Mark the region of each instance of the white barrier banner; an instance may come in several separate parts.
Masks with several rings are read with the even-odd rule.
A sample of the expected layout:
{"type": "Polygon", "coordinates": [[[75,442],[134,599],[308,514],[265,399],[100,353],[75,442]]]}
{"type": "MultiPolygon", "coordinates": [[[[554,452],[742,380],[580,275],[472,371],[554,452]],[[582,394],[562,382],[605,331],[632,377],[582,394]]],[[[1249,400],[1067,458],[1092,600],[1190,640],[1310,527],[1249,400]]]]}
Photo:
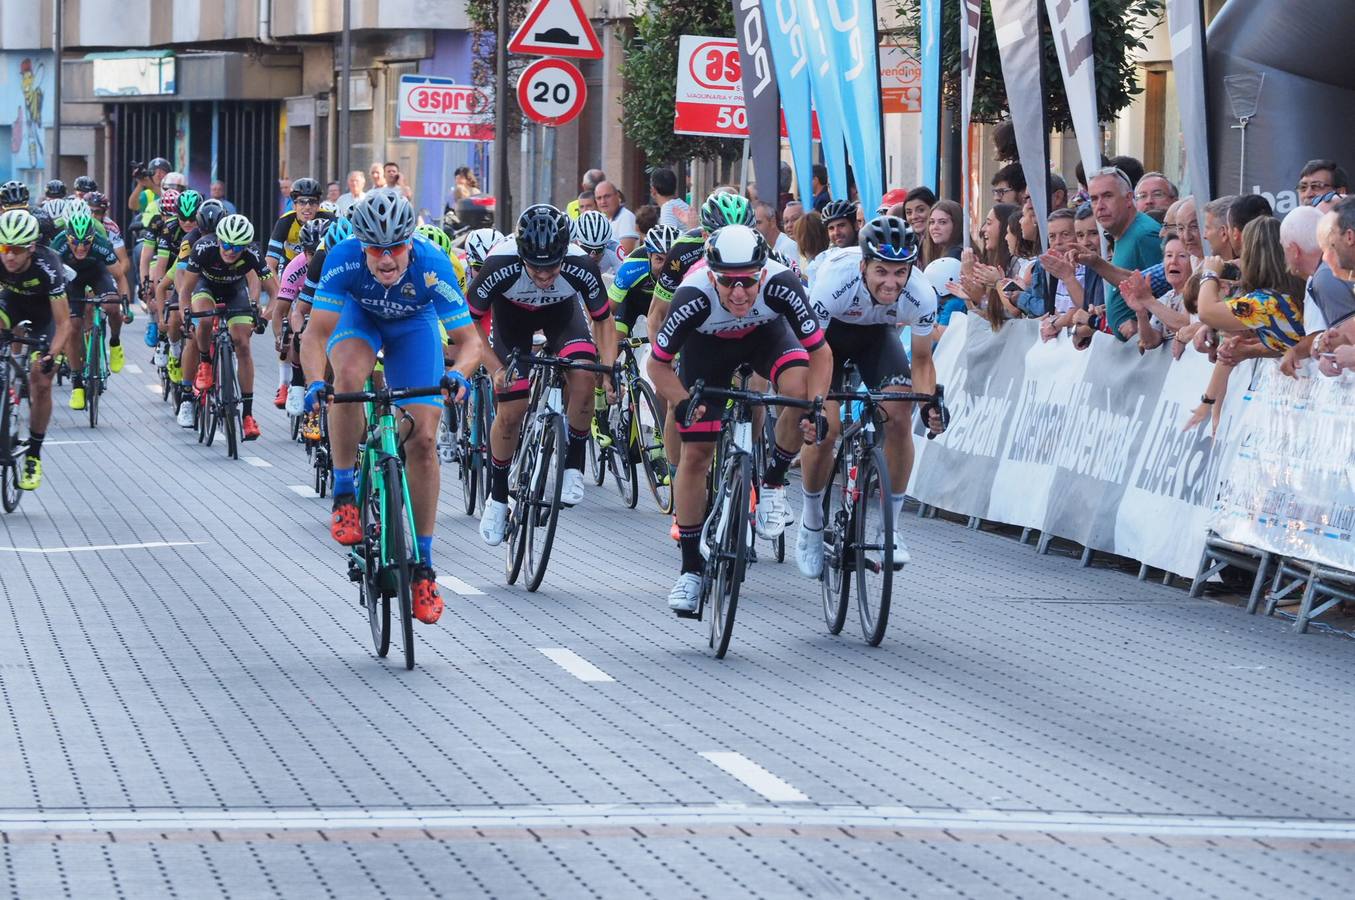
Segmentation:
{"type": "Polygon", "coordinates": [[[936,353],[937,372],[953,416],[950,429],[934,441],[920,440],[909,492],[924,503],[964,515],[1037,529],[1099,551],[1121,555],[1186,576],[1193,575],[1201,553],[1221,462],[1236,430],[1234,420],[1250,365],[1237,370],[1214,437],[1209,423],[1182,431],[1213,369],[1206,358],[1189,349],[1178,362],[1163,348],[1141,355],[1135,347],[1098,333],[1089,349],[1077,352],[1066,337],[1040,342],[1037,321],[1013,321],[994,334],[984,321],[955,315],[936,353]]]}
{"type": "Polygon", "coordinates": [[[1253,390],[1246,392],[1233,457],[1222,482],[1210,523],[1221,537],[1286,556],[1355,572],[1355,416],[1355,383],[1350,375],[1332,379],[1321,377],[1295,379],[1282,376],[1272,364],[1264,366],[1253,390]]]}

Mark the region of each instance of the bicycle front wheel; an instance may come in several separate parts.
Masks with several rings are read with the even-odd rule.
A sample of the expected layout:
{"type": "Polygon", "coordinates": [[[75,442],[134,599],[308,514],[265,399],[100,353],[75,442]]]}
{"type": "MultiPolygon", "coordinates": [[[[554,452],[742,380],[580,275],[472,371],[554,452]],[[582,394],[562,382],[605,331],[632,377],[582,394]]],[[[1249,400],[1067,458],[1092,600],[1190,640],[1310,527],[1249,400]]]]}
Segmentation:
{"type": "Polygon", "coordinates": [[[99,399],[103,389],[103,355],[104,351],[103,330],[100,326],[91,331],[87,353],[85,386],[86,390],[86,405],[90,428],[97,428],[99,399]]]}
{"type": "Polygon", "coordinates": [[[565,458],[566,436],[564,422],[559,414],[551,414],[543,423],[538,435],[539,443],[531,476],[525,540],[526,545],[527,589],[533,592],[539,588],[546,572],[560,511],[565,458]]]}
{"type": "Polygon", "coordinates": [[[467,515],[473,515],[476,509],[479,489],[478,460],[472,449],[473,416],[475,401],[468,392],[467,399],[455,407],[444,406],[439,435],[440,452],[444,442],[443,429],[446,430],[446,456],[450,456],[454,447],[464,510],[467,515]]]}
{"type": "Polygon", "coordinates": [[[820,581],[824,617],[829,633],[835,635],[840,633],[845,624],[852,580],[847,574],[851,569],[852,512],[854,508],[851,498],[851,471],[853,464],[850,452],[845,448],[837,456],[831,476],[823,496],[823,528],[824,558],[820,581]]]}
{"type": "MultiPolygon", "coordinates": [[[[18,486],[19,478],[19,448],[20,411],[17,402],[11,393],[8,379],[0,378],[0,503],[6,513],[13,512],[19,505],[22,495],[18,486]]],[[[0,365],[9,365],[0,361],[0,365]]]]}
{"type": "Polygon", "coordinates": [[[490,431],[493,414],[492,392],[487,379],[482,378],[475,380],[474,421],[470,451],[476,461],[475,466],[476,476],[479,481],[476,506],[473,512],[477,514],[481,513],[489,496],[491,459],[490,452],[490,431]]]}
{"type": "Polygon", "coordinates": [[[349,565],[359,566],[360,601],[366,610],[375,651],[380,658],[388,656],[390,640],[390,596],[382,590],[380,546],[368,537],[379,529],[381,520],[381,494],[372,483],[375,472],[369,469],[363,472],[359,492],[359,509],[364,539],[352,552],[361,558],[352,560],[349,565]]]}
{"type": "Polygon", "coordinates": [[[893,546],[894,523],[889,479],[883,452],[880,448],[874,448],[859,464],[856,482],[854,545],[854,555],[858,610],[864,639],[872,646],[877,646],[883,640],[888,620],[894,571],[893,546]]]}
{"type": "Polygon", "coordinates": [[[636,438],[647,482],[660,511],[665,514],[672,514],[673,504],[670,467],[663,445],[663,421],[655,395],[651,387],[645,382],[636,380],[635,386],[638,390],[637,399],[634,405],[634,419],[631,426],[636,438]]]}
{"type": "Polygon", "coordinates": [[[406,669],[412,670],[415,662],[412,610],[412,576],[410,556],[413,535],[404,502],[404,482],[401,465],[397,457],[385,460],[384,473],[384,496],[385,516],[382,523],[386,551],[389,555],[387,561],[393,581],[393,598],[396,602],[400,621],[406,669]]]}
{"type": "Polygon", "coordinates": [[[606,460],[623,502],[627,508],[634,509],[638,502],[638,475],[636,468],[638,460],[638,441],[632,425],[635,418],[630,392],[626,391],[612,413],[609,423],[613,437],[613,446],[606,460]]]}
{"type": "Polygon", "coordinates": [[[713,524],[713,552],[706,565],[715,565],[712,581],[710,644],[717,658],[724,658],[732,636],[741,586],[745,575],[752,524],[749,506],[752,483],[752,461],[746,453],[735,453],[727,460],[722,472],[722,485],[717,494],[716,520],[713,524]]]}
{"type": "Polygon", "coordinates": [[[238,459],[238,445],[240,433],[240,394],[236,380],[233,347],[228,343],[224,343],[217,355],[218,363],[217,381],[221,404],[221,419],[226,440],[228,459],[238,459]]]}

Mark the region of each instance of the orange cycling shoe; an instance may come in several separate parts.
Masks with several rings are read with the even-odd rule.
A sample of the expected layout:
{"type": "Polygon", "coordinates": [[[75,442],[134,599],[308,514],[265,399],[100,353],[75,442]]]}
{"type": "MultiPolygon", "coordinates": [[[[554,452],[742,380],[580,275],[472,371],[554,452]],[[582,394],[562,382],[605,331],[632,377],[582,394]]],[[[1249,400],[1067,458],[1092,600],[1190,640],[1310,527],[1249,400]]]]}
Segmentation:
{"type": "Polygon", "coordinates": [[[214,386],[214,377],[211,363],[204,361],[199,364],[194,383],[194,387],[201,392],[209,390],[214,386]]]}
{"type": "Polygon", "coordinates": [[[274,404],[277,409],[285,409],[288,390],[288,385],[281,385],[278,389],[274,399],[274,404]]]}
{"type": "Polygon", "coordinates": [[[333,539],[345,547],[360,544],[363,538],[359,514],[354,493],[347,493],[340,495],[335,495],[332,508],[331,527],[330,531],[333,539]]]}
{"type": "Polygon", "coordinates": [[[261,433],[255,417],[251,416],[244,416],[242,420],[242,435],[244,441],[250,441],[258,439],[261,433]]]}
{"type": "Polygon", "coordinates": [[[413,616],[423,623],[432,624],[438,621],[444,609],[443,601],[438,592],[438,587],[434,571],[429,566],[417,566],[413,571],[411,589],[413,616]]]}

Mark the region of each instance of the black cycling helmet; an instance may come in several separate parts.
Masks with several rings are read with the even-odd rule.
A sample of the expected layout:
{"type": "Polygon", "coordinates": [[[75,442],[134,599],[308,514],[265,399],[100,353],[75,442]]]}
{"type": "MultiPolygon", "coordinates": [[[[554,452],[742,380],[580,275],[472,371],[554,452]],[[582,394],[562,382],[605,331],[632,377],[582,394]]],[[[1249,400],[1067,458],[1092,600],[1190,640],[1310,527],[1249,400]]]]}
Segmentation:
{"type": "Polygon", "coordinates": [[[97,182],[92,176],[84,175],[76,178],[74,182],[74,190],[83,193],[88,193],[98,191],[99,187],[97,182]]]}
{"type": "Polygon", "coordinates": [[[93,210],[101,209],[107,211],[109,204],[106,195],[96,189],[86,193],[85,200],[89,207],[93,210]]]}
{"type": "Polygon", "coordinates": [[[293,184],[290,196],[294,200],[301,198],[313,198],[318,201],[322,194],[322,190],[319,182],[314,178],[304,177],[296,180],[293,184]]]}
{"type": "Polygon", "coordinates": [[[54,199],[65,198],[67,195],[67,188],[63,180],[57,179],[52,179],[46,183],[44,191],[44,196],[49,199],[54,199]]]}
{"type": "Polygon", "coordinates": [[[833,200],[824,206],[821,212],[821,219],[824,224],[840,219],[846,219],[854,223],[856,218],[858,204],[852,201],[840,200],[833,200]]]}
{"type": "Polygon", "coordinates": [[[158,157],[151,160],[147,165],[147,169],[151,172],[161,171],[168,173],[172,171],[173,166],[166,158],[158,157]]]}
{"type": "Polygon", "coordinates": [[[325,218],[318,217],[305,223],[299,232],[298,241],[304,251],[309,253],[315,251],[320,244],[332,220],[325,218]]]}
{"type": "Polygon", "coordinates": [[[196,222],[199,229],[205,234],[210,234],[214,233],[218,222],[227,214],[226,208],[220,200],[212,199],[206,199],[199,205],[196,216],[196,222]]]}
{"type": "Polygon", "coordinates": [[[916,261],[920,243],[915,233],[903,218],[885,215],[870,220],[862,229],[859,236],[859,243],[864,260],[878,260],[894,263],[912,263],[916,261]]]}
{"type": "Polygon", "coordinates": [[[560,264],[567,254],[571,239],[571,226],[569,216],[549,204],[538,204],[529,207],[522,213],[518,221],[516,237],[519,256],[525,262],[537,267],[548,267],[560,264]]]}
{"type": "Polygon", "coordinates": [[[0,186],[0,205],[7,206],[25,206],[29,203],[30,197],[28,186],[23,182],[11,179],[0,186]]]}

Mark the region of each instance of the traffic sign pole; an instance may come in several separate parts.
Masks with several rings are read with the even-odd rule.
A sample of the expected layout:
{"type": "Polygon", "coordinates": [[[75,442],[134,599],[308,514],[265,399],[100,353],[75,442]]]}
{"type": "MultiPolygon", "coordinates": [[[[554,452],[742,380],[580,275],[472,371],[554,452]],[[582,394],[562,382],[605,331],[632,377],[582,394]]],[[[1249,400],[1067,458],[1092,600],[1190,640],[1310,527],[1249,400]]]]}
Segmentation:
{"type": "MultiPolygon", "coordinates": [[[[506,233],[512,230],[513,219],[508,167],[509,111],[509,95],[506,44],[500,38],[496,42],[496,80],[495,107],[496,135],[493,158],[493,182],[495,186],[496,208],[495,227],[506,233]]],[[[498,35],[508,34],[508,0],[498,0],[496,31],[498,35]]]]}

